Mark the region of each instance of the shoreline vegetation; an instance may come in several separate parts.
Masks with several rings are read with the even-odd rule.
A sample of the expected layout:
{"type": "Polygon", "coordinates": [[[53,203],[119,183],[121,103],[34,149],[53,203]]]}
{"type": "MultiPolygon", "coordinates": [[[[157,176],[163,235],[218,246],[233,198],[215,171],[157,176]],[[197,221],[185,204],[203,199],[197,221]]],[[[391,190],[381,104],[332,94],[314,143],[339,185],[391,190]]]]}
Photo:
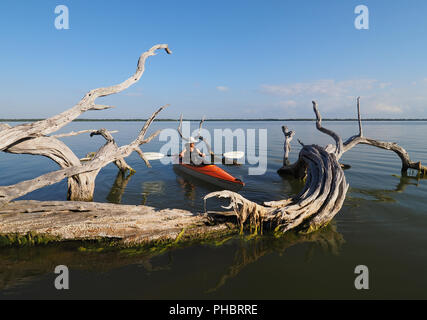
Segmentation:
{"type": "MultiPolygon", "coordinates": [[[[228,119],[206,119],[205,122],[221,122],[230,121],[235,122],[242,121],[247,122],[278,121],[282,122],[295,121],[309,121],[313,122],[317,120],[314,118],[287,118],[275,119],[271,118],[249,119],[237,119],[232,118],[228,119]]],[[[116,118],[106,119],[100,119],[75,119],[71,122],[142,122],[148,120],[143,118],[125,119],[116,118]]],[[[400,121],[427,121],[427,118],[414,119],[410,118],[406,119],[406,118],[391,119],[385,118],[370,118],[366,119],[363,119],[363,121],[389,121],[393,122],[400,121]]],[[[18,118],[16,119],[0,119],[0,122],[31,122],[40,121],[46,119],[38,118],[18,118]]],[[[359,119],[351,118],[325,118],[321,121],[356,121],[359,119]]],[[[180,120],[174,119],[154,119],[154,122],[176,122],[180,120]]],[[[183,119],[183,121],[190,121],[199,122],[201,119],[183,119]]]]}

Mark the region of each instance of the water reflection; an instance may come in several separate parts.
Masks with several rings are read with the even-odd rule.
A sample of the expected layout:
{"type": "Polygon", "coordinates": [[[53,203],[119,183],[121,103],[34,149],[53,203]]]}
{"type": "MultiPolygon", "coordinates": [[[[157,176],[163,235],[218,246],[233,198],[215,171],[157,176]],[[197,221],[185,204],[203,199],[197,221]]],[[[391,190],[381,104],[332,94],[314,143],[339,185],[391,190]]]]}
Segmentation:
{"type": "MultiPolygon", "coordinates": [[[[418,187],[421,180],[427,180],[427,177],[419,174],[415,175],[409,175],[406,173],[402,173],[402,176],[392,175],[400,180],[394,189],[376,189],[354,188],[350,187],[351,193],[352,194],[356,193],[368,197],[369,200],[380,202],[388,202],[392,203],[397,201],[393,195],[395,194],[404,192],[407,187],[411,185],[418,187]]],[[[347,196],[346,202],[352,204],[353,202],[357,203],[357,201],[361,199],[366,200],[366,198],[353,196],[347,196]]]]}
{"type": "Polygon", "coordinates": [[[122,197],[129,181],[133,174],[133,172],[126,174],[126,173],[119,170],[115,180],[108,195],[107,196],[107,201],[111,203],[120,204],[122,201],[122,197]]]}
{"type": "Polygon", "coordinates": [[[182,177],[179,176],[178,175],[176,180],[177,182],[181,187],[184,193],[184,197],[193,202],[196,200],[196,185],[192,182],[182,177]]]}
{"type": "Polygon", "coordinates": [[[25,247],[19,248],[15,247],[3,248],[0,251],[0,291],[10,289],[36,280],[46,274],[53,274],[54,268],[58,265],[65,265],[74,270],[93,271],[99,273],[106,272],[126,266],[131,265],[136,265],[144,268],[147,273],[164,270],[170,270],[172,263],[172,256],[171,252],[167,252],[161,262],[153,263],[152,258],[160,254],[155,252],[151,253],[146,250],[128,248],[122,250],[105,247],[99,244],[72,242],[59,244],[34,247],[25,247]]]}
{"type": "Polygon", "coordinates": [[[156,195],[163,194],[165,189],[165,183],[162,181],[147,181],[142,183],[142,200],[141,205],[146,205],[149,196],[152,195],[156,195]]]}
{"type": "Polygon", "coordinates": [[[289,194],[292,196],[299,194],[303,188],[305,184],[306,180],[304,179],[297,179],[291,176],[281,176],[282,180],[282,186],[283,194],[287,197],[289,197],[285,195],[289,194]]]}
{"type": "Polygon", "coordinates": [[[311,243],[306,253],[306,262],[311,261],[316,250],[320,249],[324,252],[337,255],[343,243],[345,242],[343,236],[336,230],[336,225],[332,222],[331,224],[317,232],[305,235],[303,234],[297,234],[290,232],[278,238],[273,236],[263,236],[252,239],[248,241],[243,240],[239,241],[236,250],[233,261],[227,272],[222,276],[215,287],[207,290],[207,293],[212,293],[221,287],[230,279],[235,277],[247,266],[255,262],[264,256],[271,253],[278,253],[282,256],[287,249],[298,244],[307,243],[311,243]]]}
{"type": "MultiPolygon", "coordinates": [[[[60,244],[35,247],[25,247],[21,248],[9,247],[0,249],[0,291],[7,290],[36,281],[46,274],[52,274],[52,270],[58,265],[63,264],[74,270],[90,271],[100,273],[111,272],[116,269],[131,265],[144,268],[146,275],[155,272],[170,272],[173,268],[173,256],[178,248],[191,251],[191,247],[186,248],[178,246],[171,248],[167,251],[156,248],[149,249],[141,247],[118,249],[97,243],[85,242],[66,242],[60,244]]],[[[236,277],[242,269],[266,255],[275,252],[282,255],[288,247],[303,243],[311,243],[306,255],[306,261],[310,260],[314,252],[319,248],[329,253],[338,254],[340,248],[344,241],[343,236],[336,231],[336,226],[332,224],[316,233],[305,235],[300,235],[289,233],[277,238],[271,235],[254,238],[231,237],[203,243],[207,246],[214,246],[221,250],[224,243],[231,244],[235,252],[233,261],[227,271],[219,280],[217,285],[207,292],[212,292],[224,285],[228,279],[236,277]]],[[[177,266],[175,271],[180,270],[181,266],[177,266]]]]}
{"type": "MultiPolygon", "coordinates": [[[[108,202],[117,204],[121,204],[123,195],[130,180],[134,173],[126,173],[119,171],[113,184],[106,198],[108,202]]],[[[146,181],[142,183],[142,192],[141,190],[142,199],[141,204],[144,205],[146,204],[149,196],[151,195],[164,193],[165,187],[165,181],[146,181]]]]}

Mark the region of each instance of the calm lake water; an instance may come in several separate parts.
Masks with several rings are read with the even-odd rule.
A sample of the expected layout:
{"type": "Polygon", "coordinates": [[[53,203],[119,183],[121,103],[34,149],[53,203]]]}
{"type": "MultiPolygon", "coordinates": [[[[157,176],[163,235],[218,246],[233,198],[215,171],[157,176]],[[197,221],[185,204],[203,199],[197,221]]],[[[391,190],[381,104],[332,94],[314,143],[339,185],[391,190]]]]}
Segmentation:
{"type": "MultiPolygon", "coordinates": [[[[350,187],[344,206],[329,227],[310,236],[274,238],[267,235],[250,240],[236,236],[220,245],[197,245],[173,250],[153,257],[120,251],[90,252],[81,250],[79,244],[66,244],[29,248],[0,248],[0,299],[15,298],[56,298],[221,299],[356,298],[427,298],[427,180],[414,177],[401,177],[401,161],[393,152],[361,145],[344,154],[341,162],[352,165],[351,169],[345,171],[350,187]],[[54,266],[65,263],[70,269],[70,290],[60,292],[54,289],[54,266]],[[358,265],[367,265],[370,272],[370,289],[359,291],[354,288],[354,268],[358,265]]],[[[161,208],[175,207],[203,211],[202,197],[214,188],[176,174],[171,167],[152,160],[152,169],[147,169],[137,154],[133,154],[126,160],[137,172],[123,185],[116,182],[118,170],[114,165],[106,166],[96,180],[95,201],[129,204],[143,204],[161,208]]],[[[256,202],[287,198],[297,193],[302,186],[301,182],[277,176],[276,170],[281,166],[283,154],[283,136],[280,122],[206,122],[204,128],[211,130],[217,128],[268,129],[268,170],[263,176],[248,176],[248,165],[225,167],[231,174],[245,181],[246,185],[239,193],[256,202]]],[[[397,142],[407,150],[413,160],[427,162],[427,122],[365,122],[364,128],[365,135],[376,139],[397,142]]],[[[57,169],[56,163],[41,157],[0,153],[0,185],[9,185],[57,169]]],[[[119,146],[129,142],[138,134],[143,122],[74,122],[61,132],[104,127],[111,130],[120,130],[114,135],[119,146]]],[[[314,122],[287,122],[288,127],[297,132],[292,144],[291,161],[296,160],[299,149],[297,138],[307,145],[313,143],[324,145],[333,142],[330,138],[317,131],[314,122]]],[[[82,135],[62,139],[80,157],[98,149],[104,142],[102,138],[82,135]]],[[[23,199],[46,200],[66,200],[66,180],[60,183],[28,194],[23,199]]],[[[357,122],[324,122],[326,126],[338,132],[344,139],[357,133],[357,122]]],[[[177,122],[155,122],[150,129],[176,128],[177,122]]],[[[145,151],[158,151],[162,143],[157,139],[141,147],[145,151]]]]}

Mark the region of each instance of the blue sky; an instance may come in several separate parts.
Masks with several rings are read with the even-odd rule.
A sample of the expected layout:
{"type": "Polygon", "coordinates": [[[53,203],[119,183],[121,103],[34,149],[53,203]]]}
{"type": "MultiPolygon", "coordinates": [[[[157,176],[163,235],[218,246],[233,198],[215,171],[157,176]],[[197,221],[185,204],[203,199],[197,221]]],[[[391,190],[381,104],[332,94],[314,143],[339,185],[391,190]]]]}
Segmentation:
{"type": "Polygon", "coordinates": [[[352,0],[304,1],[185,1],[18,1],[0,1],[0,118],[43,117],[53,115],[73,106],[90,89],[118,83],[133,74],[139,54],[158,43],[168,43],[173,53],[170,57],[162,52],[147,61],[146,71],[140,81],[123,93],[101,99],[98,103],[115,105],[116,109],[86,113],[83,118],[145,118],[158,106],[168,103],[172,106],[162,114],[162,118],[177,118],[181,112],[187,118],[197,118],[203,115],[213,118],[263,118],[312,117],[311,100],[316,99],[324,117],[354,117],[356,96],[362,96],[362,113],[366,117],[414,118],[427,116],[427,1],[352,0]],[[70,30],[58,30],[54,28],[55,8],[59,3],[69,7],[70,30]],[[356,30],[354,8],[361,4],[369,7],[369,30],[356,30]]]}

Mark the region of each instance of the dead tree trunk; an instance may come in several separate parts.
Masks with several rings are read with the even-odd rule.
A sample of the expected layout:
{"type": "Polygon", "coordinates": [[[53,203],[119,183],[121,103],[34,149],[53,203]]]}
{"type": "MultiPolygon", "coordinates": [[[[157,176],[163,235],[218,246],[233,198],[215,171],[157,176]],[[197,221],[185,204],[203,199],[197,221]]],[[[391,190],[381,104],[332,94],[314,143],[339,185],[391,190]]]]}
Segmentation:
{"type": "MultiPolygon", "coordinates": [[[[83,164],[69,167],[45,174],[34,179],[24,181],[11,186],[0,187],[0,206],[12,200],[22,196],[30,192],[38,189],[61,181],[66,178],[82,174],[90,174],[89,178],[93,181],[101,168],[114,161],[116,165],[123,166],[124,162],[123,159],[127,157],[135,151],[146,161],[140,147],[140,145],[150,142],[156,136],[160,133],[160,129],[146,139],[145,134],[152,122],[159,112],[165,108],[165,106],[159,109],[147,120],[138,137],[128,145],[118,147],[110,133],[107,130],[103,129],[91,134],[98,134],[103,136],[108,142],[93,156],[92,160],[88,161],[83,164]]],[[[93,196],[93,189],[91,193],[93,196]]]]}
{"type": "Polygon", "coordinates": [[[291,149],[291,144],[290,144],[295,134],[295,132],[293,131],[289,131],[287,126],[282,126],[282,130],[284,134],[285,137],[284,142],[284,151],[283,166],[288,166],[289,164],[289,159],[288,161],[290,151],[291,149]]]}
{"type": "Polygon", "coordinates": [[[144,140],[144,136],[153,119],[163,108],[159,109],[146,123],[137,139],[127,146],[119,148],[110,133],[106,129],[94,130],[87,130],[52,136],[47,135],[58,130],[88,110],[103,110],[111,107],[94,104],[97,98],[121,92],[139,80],[145,69],[145,62],[148,57],[154,55],[156,50],[165,49],[167,53],[172,53],[166,44],[154,46],[139,57],[136,73],[119,85],[91,90],[76,106],[60,114],[45,120],[13,127],[4,124],[0,125],[0,150],[8,153],[40,155],[50,158],[60,166],[61,170],[27,181],[22,182],[12,186],[0,187],[0,205],[39,188],[58,182],[68,177],[68,183],[67,200],[92,201],[95,187],[95,180],[101,168],[113,161],[121,172],[134,171],[123,159],[135,150],[149,166],[139,146],[151,140],[158,132],[149,138],[144,140]],[[106,144],[84,162],[78,159],[74,153],[63,143],[56,138],[71,136],[88,132],[92,135],[101,135],[107,140],[106,144]]]}

